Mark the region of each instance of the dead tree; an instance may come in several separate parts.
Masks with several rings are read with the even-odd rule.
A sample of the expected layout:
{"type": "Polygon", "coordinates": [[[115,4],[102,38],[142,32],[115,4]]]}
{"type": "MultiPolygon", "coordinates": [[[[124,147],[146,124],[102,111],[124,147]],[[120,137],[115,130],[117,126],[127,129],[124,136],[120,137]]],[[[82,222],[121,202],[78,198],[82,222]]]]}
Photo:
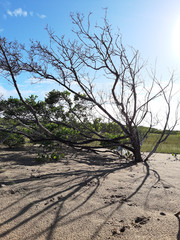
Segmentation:
{"type": "MultiPolygon", "coordinates": [[[[103,25],[97,25],[91,28],[90,13],[86,22],[81,14],[75,15],[71,15],[72,21],[75,27],[73,31],[75,35],[75,40],[66,40],[64,36],[59,38],[51,29],[46,28],[50,41],[48,46],[43,45],[37,41],[32,41],[30,50],[26,50],[22,45],[20,51],[13,52],[8,50],[6,41],[1,39],[0,52],[0,60],[1,68],[8,73],[22,102],[27,107],[34,117],[36,123],[48,139],[54,139],[58,141],[62,141],[45,127],[39,119],[38,115],[33,107],[25,102],[16,82],[16,75],[24,71],[32,73],[37,79],[42,80],[54,81],[61,87],[67,90],[73,95],[86,102],[89,108],[89,122],[100,116],[107,122],[112,122],[116,124],[120,127],[121,131],[120,135],[112,139],[105,136],[99,132],[92,130],[95,137],[89,136],[84,136],[83,140],[77,141],[63,141],[64,143],[72,146],[75,148],[94,149],[94,146],[87,146],[87,143],[91,143],[95,141],[106,142],[106,147],[120,146],[128,150],[133,154],[135,162],[139,162],[146,161],[162,142],[165,141],[174,129],[178,121],[178,114],[170,128],[169,124],[174,80],[172,75],[167,83],[163,86],[157,79],[155,75],[149,79],[143,79],[143,71],[144,63],[141,64],[139,52],[131,48],[126,49],[122,42],[120,33],[114,34],[105,14],[103,25]],[[150,104],[158,98],[163,100],[166,106],[165,115],[161,134],[155,143],[151,153],[143,159],[141,151],[142,143],[154,125],[154,114],[150,104]],[[96,88],[96,82],[101,81],[104,85],[109,84],[109,92],[105,95],[99,94],[96,88]],[[148,130],[141,135],[138,127],[143,125],[145,120],[149,122],[148,130]],[[26,60],[23,58],[26,54],[26,60]]],[[[81,116],[76,116],[79,122],[83,124],[81,116]]],[[[13,49],[17,49],[16,45],[13,49]]],[[[71,127],[75,127],[70,123],[71,127]]]]}

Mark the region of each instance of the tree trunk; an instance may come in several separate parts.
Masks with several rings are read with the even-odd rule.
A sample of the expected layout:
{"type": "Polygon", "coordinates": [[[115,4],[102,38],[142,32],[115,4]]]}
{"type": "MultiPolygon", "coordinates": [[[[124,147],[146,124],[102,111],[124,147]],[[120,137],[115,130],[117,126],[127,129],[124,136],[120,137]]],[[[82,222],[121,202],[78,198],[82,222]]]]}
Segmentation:
{"type": "Polygon", "coordinates": [[[134,156],[134,160],[136,163],[140,162],[144,162],[143,161],[141,154],[141,151],[140,144],[137,143],[139,142],[135,142],[133,145],[135,146],[133,146],[134,152],[133,151],[134,156]]]}
{"type": "Polygon", "coordinates": [[[141,147],[140,143],[139,136],[137,128],[133,128],[131,131],[132,136],[131,137],[131,142],[133,150],[134,158],[135,163],[142,162],[143,162],[143,160],[141,154],[141,147]]]}
{"type": "Polygon", "coordinates": [[[143,161],[141,154],[140,149],[135,149],[134,154],[134,160],[136,163],[140,162],[144,162],[143,161]]]}

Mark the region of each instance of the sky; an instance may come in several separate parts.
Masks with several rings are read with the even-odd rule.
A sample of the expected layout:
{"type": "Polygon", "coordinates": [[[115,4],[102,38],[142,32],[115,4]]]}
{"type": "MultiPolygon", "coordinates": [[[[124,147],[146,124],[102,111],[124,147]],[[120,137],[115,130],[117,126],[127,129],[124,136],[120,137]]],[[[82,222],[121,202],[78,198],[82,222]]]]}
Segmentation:
{"type": "MultiPolygon", "coordinates": [[[[141,56],[150,66],[154,67],[156,62],[157,73],[166,80],[169,78],[171,72],[175,70],[176,85],[180,86],[180,0],[90,0],[20,0],[0,0],[0,33],[1,37],[6,37],[8,41],[12,41],[16,40],[27,45],[30,39],[38,40],[42,42],[48,41],[48,36],[45,30],[47,25],[53,28],[58,36],[64,35],[69,38],[73,38],[72,29],[73,26],[71,22],[70,13],[80,12],[87,16],[89,12],[93,12],[92,19],[94,21],[101,22],[104,15],[104,9],[108,7],[108,18],[114,29],[119,28],[125,45],[133,47],[140,52],[141,56]]],[[[41,85],[30,85],[30,79],[22,79],[19,83],[25,97],[31,94],[43,94],[55,86],[47,84],[41,85]]],[[[16,95],[14,90],[10,84],[0,79],[0,93],[7,97],[16,95]]]]}

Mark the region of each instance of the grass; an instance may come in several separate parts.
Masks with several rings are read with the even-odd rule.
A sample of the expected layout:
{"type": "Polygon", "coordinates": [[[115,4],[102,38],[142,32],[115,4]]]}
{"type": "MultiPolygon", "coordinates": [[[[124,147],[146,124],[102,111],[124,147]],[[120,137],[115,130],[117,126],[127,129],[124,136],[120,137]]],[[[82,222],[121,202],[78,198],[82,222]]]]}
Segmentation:
{"type": "MultiPolygon", "coordinates": [[[[156,151],[156,152],[161,153],[176,153],[180,154],[180,135],[175,134],[171,134],[166,141],[160,144],[156,151]]],[[[145,152],[150,152],[152,149],[154,143],[155,143],[159,136],[159,134],[153,133],[151,133],[147,139],[144,142],[142,146],[142,151],[145,152]]]]}
{"type": "MultiPolygon", "coordinates": [[[[160,144],[156,151],[156,153],[168,153],[170,154],[175,153],[180,154],[180,132],[173,132],[167,139],[166,141],[160,144]]],[[[154,145],[160,136],[160,132],[158,133],[151,133],[149,134],[147,139],[144,142],[141,149],[142,152],[148,152],[152,151],[154,145]]],[[[87,144],[87,146],[96,147],[100,146],[100,143],[98,142],[94,142],[90,144],[87,144]]]]}

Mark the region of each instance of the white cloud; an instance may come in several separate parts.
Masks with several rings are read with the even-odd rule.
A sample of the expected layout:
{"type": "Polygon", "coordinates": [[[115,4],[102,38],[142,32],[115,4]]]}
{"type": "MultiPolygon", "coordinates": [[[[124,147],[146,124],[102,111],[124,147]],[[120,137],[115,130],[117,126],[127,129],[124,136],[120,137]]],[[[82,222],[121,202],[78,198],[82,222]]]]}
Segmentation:
{"type": "Polygon", "coordinates": [[[42,19],[46,18],[47,16],[46,15],[37,13],[37,16],[42,19]]]}
{"type": "Polygon", "coordinates": [[[7,92],[6,89],[4,89],[1,85],[0,88],[0,97],[1,95],[6,96],[7,92]]]}
{"type": "Polygon", "coordinates": [[[10,97],[10,96],[17,97],[18,96],[16,90],[12,88],[10,89],[6,89],[2,86],[0,86],[0,96],[2,96],[4,100],[5,99],[6,99],[10,97]]]}
{"type": "Polygon", "coordinates": [[[13,11],[12,13],[9,9],[7,12],[7,13],[9,16],[13,16],[13,11]]]}
{"type": "MultiPolygon", "coordinates": [[[[0,98],[2,95],[3,99],[7,99],[11,96],[15,98],[19,98],[19,97],[16,90],[12,88],[13,89],[6,89],[1,86],[0,87],[0,98]]],[[[25,90],[20,90],[23,97],[26,98],[33,94],[36,95],[38,95],[38,91],[33,90],[29,89],[23,89],[25,90]]],[[[24,88],[23,86],[22,88],[24,88]]]]}
{"type": "Polygon", "coordinates": [[[16,17],[20,16],[21,18],[21,16],[26,17],[27,17],[28,14],[27,11],[23,11],[22,8],[17,8],[19,9],[15,9],[14,11],[7,10],[7,14],[12,17],[16,16],[14,17],[16,17]]]}
{"type": "Polygon", "coordinates": [[[4,31],[4,29],[2,28],[0,28],[0,33],[4,31]]]}
{"type": "Polygon", "coordinates": [[[38,84],[42,85],[43,84],[47,84],[51,85],[56,84],[57,86],[57,83],[56,82],[51,80],[52,79],[43,79],[36,77],[32,77],[28,78],[26,81],[25,79],[25,83],[32,84],[38,84]]]}
{"type": "Polygon", "coordinates": [[[27,15],[27,11],[23,11],[20,7],[19,9],[15,9],[14,11],[14,15],[17,16],[22,16],[26,17],[27,15]]]}
{"type": "MultiPolygon", "coordinates": [[[[25,17],[29,16],[28,15],[32,17],[35,15],[35,13],[32,11],[25,11],[21,8],[18,8],[12,11],[8,9],[6,13],[8,13],[6,14],[4,14],[3,17],[5,20],[7,17],[8,14],[9,16],[12,17],[22,17],[20,16],[25,17]]],[[[36,12],[36,16],[41,19],[45,19],[47,16],[45,14],[41,14],[37,13],[36,12]]]]}

